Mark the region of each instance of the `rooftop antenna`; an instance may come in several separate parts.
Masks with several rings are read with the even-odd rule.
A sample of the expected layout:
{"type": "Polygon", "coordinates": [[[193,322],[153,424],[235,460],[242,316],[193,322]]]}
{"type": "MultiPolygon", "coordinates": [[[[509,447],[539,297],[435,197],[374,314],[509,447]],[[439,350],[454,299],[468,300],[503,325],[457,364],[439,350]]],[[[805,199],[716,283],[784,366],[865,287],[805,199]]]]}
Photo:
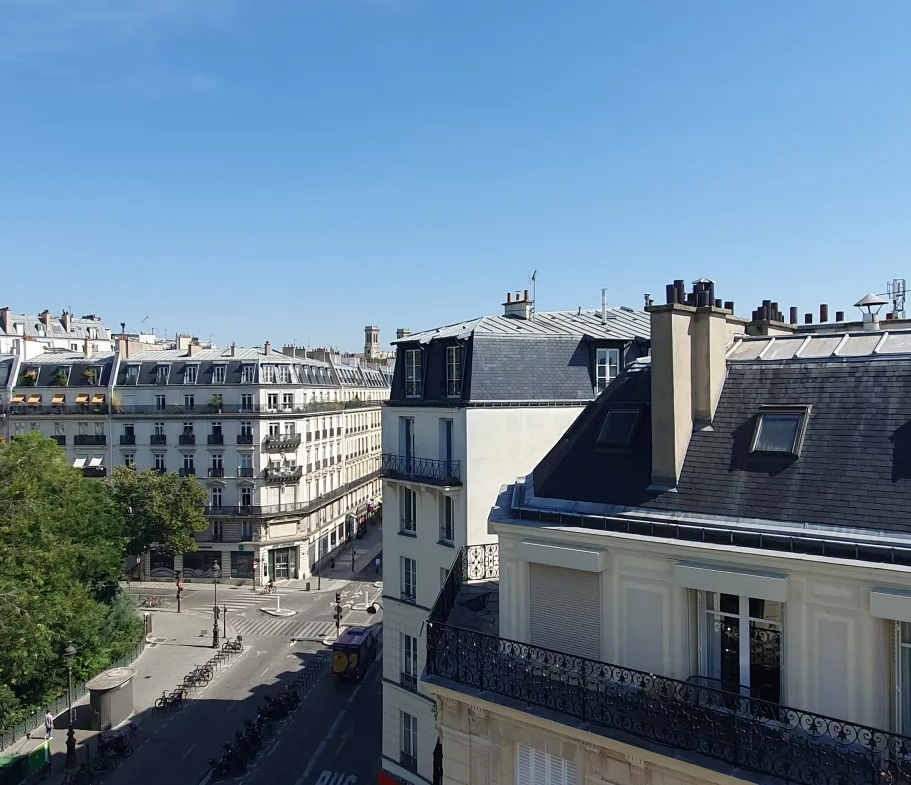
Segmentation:
{"type": "Polygon", "coordinates": [[[905,313],[906,285],[906,279],[894,279],[887,284],[887,296],[892,300],[892,306],[893,318],[898,319],[905,319],[905,313]]]}
{"type": "Polygon", "coordinates": [[[532,290],[532,302],[530,312],[530,317],[533,318],[536,308],[536,280],[537,270],[535,270],[531,276],[532,290]]]}
{"type": "Polygon", "coordinates": [[[601,308],[601,321],[602,325],[606,324],[607,318],[607,296],[606,298],[607,289],[602,287],[601,292],[602,297],[601,308]]]}

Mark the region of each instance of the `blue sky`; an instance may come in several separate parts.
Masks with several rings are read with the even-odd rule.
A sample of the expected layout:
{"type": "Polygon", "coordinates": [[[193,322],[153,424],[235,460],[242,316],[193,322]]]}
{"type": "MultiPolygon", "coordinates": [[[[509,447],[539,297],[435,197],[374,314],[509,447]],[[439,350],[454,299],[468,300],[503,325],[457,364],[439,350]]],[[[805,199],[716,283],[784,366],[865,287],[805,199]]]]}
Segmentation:
{"type": "Polygon", "coordinates": [[[0,0],[0,259],[5,305],[27,312],[68,307],[129,325],[213,336],[218,344],[291,341],[358,349],[366,323],[380,324],[385,343],[399,325],[417,329],[498,311],[507,290],[522,289],[537,268],[539,310],[600,306],[600,287],[608,287],[609,303],[641,307],[644,291],[659,297],[672,278],[714,277],[719,294],[746,315],[765,297],[809,311],[822,302],[846,311],[866,291],[885,292],[885,280],[911,274],[911,46],[911,4],[903,0],[864,2],[569,0],[0,0]]]}

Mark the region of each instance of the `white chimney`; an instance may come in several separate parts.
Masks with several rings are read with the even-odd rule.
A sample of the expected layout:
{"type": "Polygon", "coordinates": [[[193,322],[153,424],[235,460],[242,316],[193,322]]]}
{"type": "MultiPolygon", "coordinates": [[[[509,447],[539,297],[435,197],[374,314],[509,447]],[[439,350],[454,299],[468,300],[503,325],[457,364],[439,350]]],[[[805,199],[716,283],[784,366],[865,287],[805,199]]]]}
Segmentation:
{"type": "Polygon", "coordinates": [[[607,320],[607,300],[606,295],[607,289],[603,287],[601,291],[602,296],[601,311],[601,321],[602,325],[606,324],[607,320]]]}
{"type": "Polygon", "coordinates": [[[887,301],[870,292],[862,298],[854,305],[862,311],[862,319],[864,327],[868,329],[879,329],[880,318],[879,314],[882,307],[888,304],[887,301]]]}
{"type": "Polygon", "coordinates": [[[84,358],[87,359],[91,358],[92,354],[92,350],[90,342],[88,338],[85,338],[83,345],[83,350],[84,358]]]}
{"type": "Polygon", "coordinates": [[[524,290],[524,294],[516,291],[514,300],[512,293],[507,293],[506,301],[503,305],[504,309],[504,315],[507,317],[529,320],[531,316],[533,304],[528,295],[528,290],[524,290]]]}

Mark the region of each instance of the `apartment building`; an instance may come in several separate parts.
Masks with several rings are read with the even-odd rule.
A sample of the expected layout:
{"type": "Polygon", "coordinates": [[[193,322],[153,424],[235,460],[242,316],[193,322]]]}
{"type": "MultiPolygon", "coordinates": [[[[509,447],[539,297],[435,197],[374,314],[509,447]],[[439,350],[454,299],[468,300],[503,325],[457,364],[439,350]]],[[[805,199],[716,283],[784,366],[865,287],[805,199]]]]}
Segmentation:
{"type": "Polygon", "coordinates": [[[81,351],[84,341],[89,340],[92,351],[113,351],[114,347],[110,332],[99,317],[91,314],[78,319],[66,310],[59,316],[52,315],[48,309],[37,315],[13,314],[7,306],[0,309],[0,353],[23,355],[27,360],[47,351],[81,351]]]}
{"type": "Polygon", "coordinates": [[[432,701],[419,677],[424,665],[422,636],[427,617],[456,554],[466,544],[492,542],[486,519],[502,484],[531,469],[587,405],[623,368],[648,351],[649,316],[626,307],[536,314],[527,292],[507,295],[503,313],[413,334],[400,330],[390,401],[383,413],[384,682],[383,770],[408,782],[430,782],[435,741],[432,701]]]}
{"type": "Polygon", "coordinates": [[[188,579],[213,577],[216,562],[222,577],[243,582],[308,578],[314,569],[342,546],[349,532],[346,520],[380,496],[380,410],[390,389],[381,373],[367,369],[336,371],[332,364],[273,353],[268,342],[261,348],[203,349],[184,337],[174,349],[148,350],[141,345],[119,340],[116,352],[94,353],[87,339],[81,352],[52,352],[29,359],[13,357],[8,378],[7,436],[38,429],[66,449],[69,458],[86,476],[104,478],[118,464],[196,477],[206,489],[209,530],[197,537],[199,550],[179,557],[151,552],[142,556],[143,577],[167,579],[179,572],[188,579]]]}
{"type": "Polygon", "coordinates": [[[902,515],[911,502],[911,413],[903,382],[911,377],[911,322],[877,320],[883,300],[869,295],[857,303],[865,313],[861,322],[798,326],[795,308],[787,325],[776,304],[766,300],[750,320],[734,317],[733,304],[714,300],[714,283],[702,280],[687,294],[681,280],[667,287],[667,303],[650,307],[652,355],[627,367],[566,431],[533,471],[503,489],[488,521],[497,544],[470,545],[460,553],[428,620],[425,684],[437,701],[438,777],[447,784],[544,783],[667,785],[674,783],[818,783],[846,785],[907,782],[911,776],[911,532],[902,515]]]}

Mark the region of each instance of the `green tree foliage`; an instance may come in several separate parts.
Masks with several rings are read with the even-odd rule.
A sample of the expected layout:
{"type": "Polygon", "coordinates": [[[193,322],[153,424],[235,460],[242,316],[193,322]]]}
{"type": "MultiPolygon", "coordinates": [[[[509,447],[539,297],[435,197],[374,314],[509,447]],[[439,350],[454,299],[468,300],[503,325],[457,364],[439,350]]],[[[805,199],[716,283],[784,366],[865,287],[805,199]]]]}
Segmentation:
{"type": "Polygon", "coordinates": [[[115,469],[108,489],[113,502],[126,524],[126,536],[125,553],[140,554],[153,548],[158,553],[174,555],[195,551],[196,546],[193,534],[205,531],[209,525],[203,510],[206,500],[205,488],[193,477],[180,477],[174,474],[162,474],[149,470],[138,473],[127,467],[122,466],[115,469]]]}
{"type": "Polygon", "coordinates": [[[64,452],[52,441],[35,432],[16,437],[0,448],[0,686],[0,727],[6,727],[63,690],[67,675],[60,653],[70,640],[79,652],[73,664],[74,678],[81,679],[93,675],[136,645],[143,626],[126,598],[118,597],[118,582],[123,572],[124,520],[103,484],[86,478],[68,464],[64,452]]]}

